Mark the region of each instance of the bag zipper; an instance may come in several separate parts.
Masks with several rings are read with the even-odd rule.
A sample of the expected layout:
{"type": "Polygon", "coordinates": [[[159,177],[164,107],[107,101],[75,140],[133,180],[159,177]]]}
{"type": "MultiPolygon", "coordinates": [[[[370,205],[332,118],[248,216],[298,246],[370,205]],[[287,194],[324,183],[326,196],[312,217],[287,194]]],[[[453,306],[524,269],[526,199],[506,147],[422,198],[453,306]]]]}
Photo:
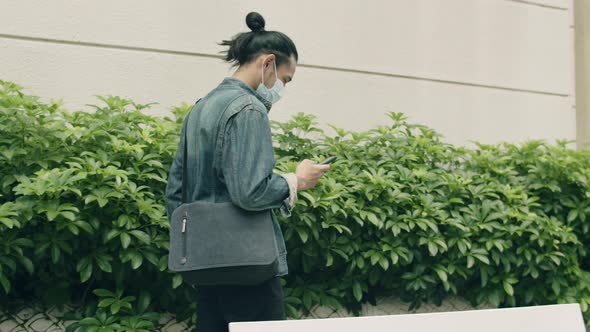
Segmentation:
{"type": "Polygon", "coordinates": [[[182,222],[181,235],[182,233],[182,255],[180,263],[184,265],[187,261],[186,254],[186,237],[187,239],[186,231],[187,217],[186,213],[183,217],[182,222]]]}

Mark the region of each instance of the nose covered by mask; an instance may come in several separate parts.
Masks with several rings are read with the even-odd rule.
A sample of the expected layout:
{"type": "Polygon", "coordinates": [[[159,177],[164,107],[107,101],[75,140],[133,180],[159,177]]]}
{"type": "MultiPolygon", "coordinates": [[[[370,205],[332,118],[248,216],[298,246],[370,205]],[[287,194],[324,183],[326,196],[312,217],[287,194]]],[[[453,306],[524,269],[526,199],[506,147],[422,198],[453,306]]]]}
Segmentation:
{"type": "Polygon", "coordinates": [[[278,77],[276,65],[276,61],[273,61],[276,79],[275,83],[271,88],[267,88],[264,84],[264,65],[262,71],[262,81],[256,90],[259,95],[273,104],[277,102],[283,95],[285,90],[284,84],[278,77]]]}

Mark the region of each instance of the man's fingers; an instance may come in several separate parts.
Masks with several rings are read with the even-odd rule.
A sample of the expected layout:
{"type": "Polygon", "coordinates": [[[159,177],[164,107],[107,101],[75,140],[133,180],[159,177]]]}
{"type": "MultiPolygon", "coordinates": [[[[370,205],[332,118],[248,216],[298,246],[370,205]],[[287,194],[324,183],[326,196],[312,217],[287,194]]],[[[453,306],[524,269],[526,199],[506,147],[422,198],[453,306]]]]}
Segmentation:
{"type": "Polygon", "coordinates": [[[321,165],[317,164],[313,166],[317,169],[315,170],[317,170],[321,172],[328,172],[326,171],[330,170],[330,165],[321,165]]]}
{"type": "Polygon", "coordinates": [[[318,164],[313,161],[308,159],[304,159],[298,166],[296,172],[297,176],[302,180],[301,186],[302,190],[313,188],[319,181],[324,174],[330,170],[330,165],[322,165],[318,164]]]}

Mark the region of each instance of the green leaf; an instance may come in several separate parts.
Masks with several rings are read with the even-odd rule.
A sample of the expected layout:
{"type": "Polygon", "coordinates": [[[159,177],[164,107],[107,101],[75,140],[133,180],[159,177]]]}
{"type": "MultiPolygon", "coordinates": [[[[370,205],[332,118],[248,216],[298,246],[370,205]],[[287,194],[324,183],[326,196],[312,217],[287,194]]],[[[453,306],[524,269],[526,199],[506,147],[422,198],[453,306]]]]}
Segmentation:
{"type": "Polygon", "coordinates": [[[48,221],[53,221],[60,213],[60,211],[53,210],[50,210],[46,211],[46,214],[48,221]]]}
{"type": "Polygon", "coordinates": [[[8,294],[10,292],[11,286],[10,282],[6,277],[5,275],[1,274],[0,275],[0,282],[2,285],[4,289],[5,293],[7,293],[8,294]]]}
{"type": "Polygon", "coordinates": [[[299,316],[299,312],[291,304],[285,303],[285,310],[287,314],[288,317],[293,318],[298,318],[299,316]]]}
{"type": "Polygon", "coordinates": [[[462,254],[464,255],[467,251],[467,247],[463,241],[459,241],[458,240],[457,245],[461,253],[462,254]]]}
{"type": "Polygon", "coordinates": [[[371,264],[372,266],[376,265],[379,261],[381,257],[381,256],[377,254],[373,254],[372,256],[371,254],[370,261],[371,259],[371,264]]]}
{"type": "Polygon", "coordinates": [[[101,270],[108,273],[112,273],[112,267],[109,261],[106,260],[101,258],[100,260],[97,256],[97,261],[96,259],[97,264],[101,270]]]}
{"type": "Polygon", "coordinates": [[[374,225],[380,228],[383,227],[383,222],[373,213],[369,212],[368,214],[367,212],[367,219],[374,225]]]}
{"type": "Polygon", "coordinates": [[[356,260],[356,262],[357,266],[361,269],[365,266],[365,262],[363,258],[360,256],[358,256],[356,260]]]}
{"type": "Polygon", "coordinates": [[[151,301],[151,296],[149,292],[145,291],[141,291],[138,302],[137,307],[138,313],[142,313],[146,311],[151,301]]]}
{"type": "Polygon", "coordinates": [[[144,251],[143,254],[144,256],[152,265],[157,266],[159,265],[158,257],[155,254],[151,252],[144,251]]]}
{"type": "Polygon", "coordinates": [[[137,252],[134,252],[131,257],[131,261],[132,269],[134,269],[134,270],[138,268],[142,265],[143,261],[143,256],[137,252]]]}
{"type": "Polygon", "coordinates": [[[383,269],[384,270],[386,271],[389,267],[389,262],[386,257],[382,257],[379,259],[379,263],[383,269]]]}
{"type": "Polygon", "coordinates": [[[82,229],[89,234],[93,235],[94,234],[94,230],[91,225],[87,222],[82,220],[77,220],[73,223],[77,226],[82,229]]]}
{"type": "Polygon", "coordinates": [[[101,300],[98,305],[98,307],[104,308],[102,307],[107,307],[114,303],[117,300],[114,298],[107,298],[102,300],[101,300]]]}
{"type": "Polygon", "coordinates": [[[105,235],[103,243],[107,243],[108,242],[119,235],[122,232],[118,229],[112,229],[105,235]]]}
{"type": "Polygon", "coordinates": [[[172,288],[175,289],[177,288],[182,284],[183,280],[182,276],[179,274],[175,274],[172,280],[172,288]]]}
{"type": "Polygon", "coordinates": [[[303,191],[298,193],[299,196],[302,196],[306,198],[313,204],[315,202],[315,198],[310,194],[307,192],[303,191]]]}
{"type": "Polygon", "coordinates": [[[498,291],[495,291],[491,293],[488,298],[493,307],[499,307],[500,303],[500,295],[498,291]]]}
{"type": "Polygon", "coordinates": [[[328,253],[327,256],[326,267],[328,267],[332,265],[333,263],[333,257],[332,255],[328,253]]]}
{"type": "Polygon", "coordinates": [[[94,264],[90,263],[80,272],[81,282],[83,283],[87,281],[88,281],[92,274],[93,269],[93,265],[94,264]]]}
{"type": "Polygon", "coordinates": [[[485,264],[489,265],[490,263],[490,262],[487,256],[482,255],[478,254],[474,254],[474,258],[475,257],[479,260],[485,264]]]}
{"type": "Polygon", "coordinates": [[[513,296],[514,294],[514,290],[512,286],[509,282],[505,281],[504,280],[503,284],[505,292],[510,296],[513,296]]]}
{"type": "Polygon", "coordinates": [[[121,304],[118,302],[117,302],[112,305],[111,306],[111,312],[113,315],[118,313],[121,307],[121,304]]]}
{"type": "Polygon", "coordinates": [[[76,271],[79,272],[86,268],[86,267],[89,263],[90,262],[89,257],[84,257],[77,263],[76,267],[76,271]]]}
{"type": "Polygon", "coordinates": [[[60,250],[58,246],[54,244],[51,249],[52,262],[53,264],[57,264],[58,261],[60,256],[60,250]]]}
{"type": "Polygon", "coordinates": [[[574,220],[578,217],[578,210],[574,209],[573,209],[569,211],[567,219],[568,222],[572,222],[574,220]]]}
{"type": "Polygon", "coordinates": [[[448,281],[448,277],[446,272],[444,270],[440,269],[435,269],[435,271],[441,280],[441,281],[446,282],[448,281]]]}
{"type": "Polygon", "coordinates": [[[488,281],[488,274],[485,268],[482,268],[481,271],[480,280],[481,278],[481,286],[484,287],[487,285],[488,281]]]}
{"type": "Polygon", "coordinates": [[[99,207],[103,207],[108,203],[108,199],[104,198],[97,198],[98,204],[99,202],[99,207]]]}
{"type": "Polygon", "coordinates": [[[362,298],[362,290],[361,286],[359,282],[354,282],[353,285],[353,294],[355,298],[358,302],[360,302],[362,298]]]}
{"type": "Polygon", "coordinates": [[[12,229],[14,227],[15,223],[12,219],[6,218],[2,217],[4,218],[0,218],[0,222],[10,229],[12,229]]]}
{"type": "Polygon", "coordinates": [[[133,230],[129,232],[145,244],[150,244],[151,240],[150,241],[150,236],[146,233],[142,231],[138,230],[133,230]]]}
{"type": "Polygon", "coordinates": [[[467,268],[469,268],[473,267],[473,266],[475,262],[474,257],[472,256],[467,256],[467,268]]]}
{"type": "Polygon", "coordinates": [[[166,270],[168,267],[168,255],[165,255],[161,257],[158,263],[158,270],[162,272],[166,270]]]}
{"type": "Polygon", "coordinates": [[[436,255],[438,252],[438,248],[435,243],[431,242],[428,242],[428,248],[431,256],[436,256],[436,255]]]}
{"type": "Polygon", "coordinates": [[[24,256],[20,256],[19,259],[22,264],[30,275],[32,275],[34,271],[34,267],[32,261],[28,258],[24,256]]]}
{"type": "Polygon", "coordinates": [[[115,297],[115,294],[112,292],[108,290],[104,289],[97,289],[93,290],[93,293],[98,296],[103,297],[115,297]]]}
{"type": "MultiPolygon", "coordinates": [[[[134,296],[127,296],[122,299],[121,298],[121,302],[131,302],[135,301],[136,297],[134,296]]],[[[132,307],[128,304],[130,303],[126,303],[125,305],[129,305],[129,309],[130,308],[132,307]]]]}
{"type": "Polygon", "coordinates": [[[303,303],[305,308],[309,310],[310,308],[311,310],[312,301],[310,293],[306,291],[303,295],[303,303]]]}
{"type": "Polygon", "coordinates": [[[146,329],[143,331],[147,332],[150,331],[154,329],[154,325],[152,322],[148,321],[140,321],[136,324],[136,328],[142,328],[146,329]]]}
{"type": "Polygon", "coordinates": [[[92,317],[88,317],[79,321],[80,324],[84,326],[92,326],[94,325],[99,326],[102,324],[96,318],[92,317]]]}
{"type": "Polygon", "coordinates": [[[78,226],[77,228],[74,224],[70,224],[67,226],[70,231],[73,235],[77,236],[79,235],[79,231],[78,226]]]}
{"type": "Polygon", "coordinates": [[[397,253],[393,252],[390,253],[390,254],[392,262],[393,265],[397,265],[399,260],[399,255],[397,253]]]}
{"type": "Polygon", "coordinates": [[[71,221],[74,221],[76,219],[76,215],[72,212],[68,211],[63,211],[59,213],[65,218],[71,221]]]}
{"type": "Polygon", "coordinates": [[[308,239],[308,235],[304,230],[300,228],[296,228],[296,230],[298,233],[302,242],[305,243],[306,243],[308,239]]]}
{"type": "Polygon", "coordinates": [[[128,248],[129,244],[130,244],[131,238],[128,233],[121,233],[120,236],[121,243],[123,248],[125,249],[128,248]]]}
{"type": "Polygon", "coordinates": [[[561,286],[558,280],[553,280],[552,285],[552,289],[556,295],[560,294],[561,288],[561,286]]]}

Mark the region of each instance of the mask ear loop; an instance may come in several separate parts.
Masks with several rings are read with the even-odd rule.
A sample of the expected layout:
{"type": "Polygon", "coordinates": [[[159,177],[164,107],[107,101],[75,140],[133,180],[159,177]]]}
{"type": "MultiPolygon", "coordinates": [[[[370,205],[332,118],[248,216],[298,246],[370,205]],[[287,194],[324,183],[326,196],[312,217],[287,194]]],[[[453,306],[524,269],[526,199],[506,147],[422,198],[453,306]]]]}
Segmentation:
{"type": "Polygon", "coordinates": [[[261,84],[265,85],[264,84],[264,64],[261,71],[261,84]]]}
{"type": "MultiPolygon", "coordinates": [[[[278,74],[276,64],[276,57],[274,61],[273,59],[273,65],[274,67],[276,80],[278,80],[278,74]]],[[[261,84],[265,85],[264,84],[264,65],[263,65],[261,73],[261,84]]]]}

